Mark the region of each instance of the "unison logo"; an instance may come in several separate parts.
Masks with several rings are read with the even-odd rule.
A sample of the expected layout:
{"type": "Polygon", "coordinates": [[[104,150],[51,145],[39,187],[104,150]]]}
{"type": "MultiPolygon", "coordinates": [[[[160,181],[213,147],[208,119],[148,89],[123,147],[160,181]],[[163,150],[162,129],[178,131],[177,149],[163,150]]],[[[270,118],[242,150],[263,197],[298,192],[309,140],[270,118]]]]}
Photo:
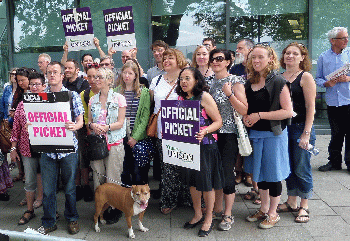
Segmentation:
{"type": "Polygon", "coordinates": [[[167,153],[169,157],[173,157],[178,159],[184,162],[193,162],[194,158],[193,155],[185,152],[176,147],[170,146],[171,145],[166,145],[167,151],[167,153]]]}

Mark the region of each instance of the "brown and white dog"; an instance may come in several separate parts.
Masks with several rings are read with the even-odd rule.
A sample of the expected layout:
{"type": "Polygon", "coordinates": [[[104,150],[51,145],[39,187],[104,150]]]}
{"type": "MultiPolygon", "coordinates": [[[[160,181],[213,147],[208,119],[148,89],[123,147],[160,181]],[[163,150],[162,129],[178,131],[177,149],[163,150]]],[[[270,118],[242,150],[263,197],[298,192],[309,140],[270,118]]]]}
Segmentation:
{"type": "Polygon", "coordinates": [[[124,213],[126,218],[128,229],[129,238],[135,238],[135,236],[132,228],[132,224],[131,220],[132,216],[139,215],[139,222],[138,220],[139,227],[142,232],[146,232],[150,229],[145,228],[142,223],[143,217],[148,204],[148,201],[150,197],[150,189],[148,185],[134,185],[130,188],[123,187],[119,185],[112,183],[105,183],[97,188],[95,192],[95,207],[96,211],[94,216],[95,230],[96,232],[100,232],[100,229],[98,225],[98,219],[100,216],[100,221],[103,225],[107,222],[103,218],[103,214],[106,209],[111,206],[120,210],[124,213]]]}

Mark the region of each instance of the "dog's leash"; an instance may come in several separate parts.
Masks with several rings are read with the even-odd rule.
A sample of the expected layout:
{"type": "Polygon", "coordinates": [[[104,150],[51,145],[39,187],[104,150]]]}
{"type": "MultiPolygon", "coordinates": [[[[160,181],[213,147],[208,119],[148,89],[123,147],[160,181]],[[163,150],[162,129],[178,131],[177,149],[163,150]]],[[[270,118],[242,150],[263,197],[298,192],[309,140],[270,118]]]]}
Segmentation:
{"type": "Polygon", "coordinates": [[[115,180],[102,174],[101,174],[95,170],[93,170],[94,172],[103,177],[104,177],[109,180],[121,186],[128,187],[126,188],[131,188],[132,186],[124,184],[121,182],[115,180]]]}

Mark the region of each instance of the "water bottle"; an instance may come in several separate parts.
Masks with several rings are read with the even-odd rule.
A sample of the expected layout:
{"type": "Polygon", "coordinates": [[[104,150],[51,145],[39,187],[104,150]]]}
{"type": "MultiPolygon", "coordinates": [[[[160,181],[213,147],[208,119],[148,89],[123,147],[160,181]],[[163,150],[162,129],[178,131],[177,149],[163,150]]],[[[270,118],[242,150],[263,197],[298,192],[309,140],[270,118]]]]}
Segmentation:
{"type": "MultiPolygon", "coordinates": [[[[314,146],[309,143],[308,146],[308,147],[307,151],[313,155],[316,156],[319,154],[319,150],[314,146]]],[[[299,144],[300,140],[300,139],[298,139],[297,141],[299,144]]]]}

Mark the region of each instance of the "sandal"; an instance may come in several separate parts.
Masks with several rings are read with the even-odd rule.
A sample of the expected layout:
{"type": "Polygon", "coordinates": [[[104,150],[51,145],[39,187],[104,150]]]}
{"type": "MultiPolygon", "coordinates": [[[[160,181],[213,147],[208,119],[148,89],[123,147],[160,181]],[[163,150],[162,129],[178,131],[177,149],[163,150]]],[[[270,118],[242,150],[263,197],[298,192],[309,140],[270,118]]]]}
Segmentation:
{"type": "Polygon", "coordinates": [[[15,177],[12,179],[13,182],[22,181],[24,177],[23,175],[19,175],[15,177]]]}
{"type": "Polygon", "coordinates": [[[259,195],[253,202],[253,204],[257,205],[261,205],[261,200],[259,195]]]}
{"type": "Polygon", "coordinates": [[[33,204],[33,208],[36,209],[42,206],[42,200],[36,199],[33,204]]]}
{"type": "Polygon", "coordinates": [[[22,201],[17,205],[20,206],[25,206],[27,204],[27,200],[26,197],[22,199],[22,201]]]}
{"type": "Polygon", "coordinates": [[[295,217],[295,222],[300,223],[307,223],[310,219],[309,214],[309,210],[303,207],[300,207],[299,210],[299,212],[296,218],[295,217]],[[299,215],[301,214],[299,214],[301,210],[303,210],[308,214],[299,215]],[[306,219],[301,219],[304,218],[306,219]]]}
{"type": "Polygon", "coordinates": [[[293,209],[288,202],[284,202],[286,203],[280,204],[277,206],[277,213],[288,212],[295,212],[299,211],[299,207],[293,209]],[[283,205],[287,206],[285,208],[281,208],[282,204],[283,205]]]}
{"type": "Polygon", "coordinates": [[[161,208],[161,213],[165,215],[166,215],[170,214],[175,207],[171,208],[161,208]]]}
{"type": "Polygon", "coordinates": [[[23,225],[27,223],[37,215],[34,214],[34,210],[30,211],[31,210],[27,210],[20,219],[18,223],[18,225],[23,225]],[[25,214],[28,214],[26,213],[30,214],[28,218],[25,217],[25,214]]]}
{"type": "Polygon", "coordinates": [[[254,189],[253,187],[251,190],[252,191],[247,192],[244,196],[244,199],[247,200],[253,200],[257,199],[259,193],[258,190],[254,189]]]}

